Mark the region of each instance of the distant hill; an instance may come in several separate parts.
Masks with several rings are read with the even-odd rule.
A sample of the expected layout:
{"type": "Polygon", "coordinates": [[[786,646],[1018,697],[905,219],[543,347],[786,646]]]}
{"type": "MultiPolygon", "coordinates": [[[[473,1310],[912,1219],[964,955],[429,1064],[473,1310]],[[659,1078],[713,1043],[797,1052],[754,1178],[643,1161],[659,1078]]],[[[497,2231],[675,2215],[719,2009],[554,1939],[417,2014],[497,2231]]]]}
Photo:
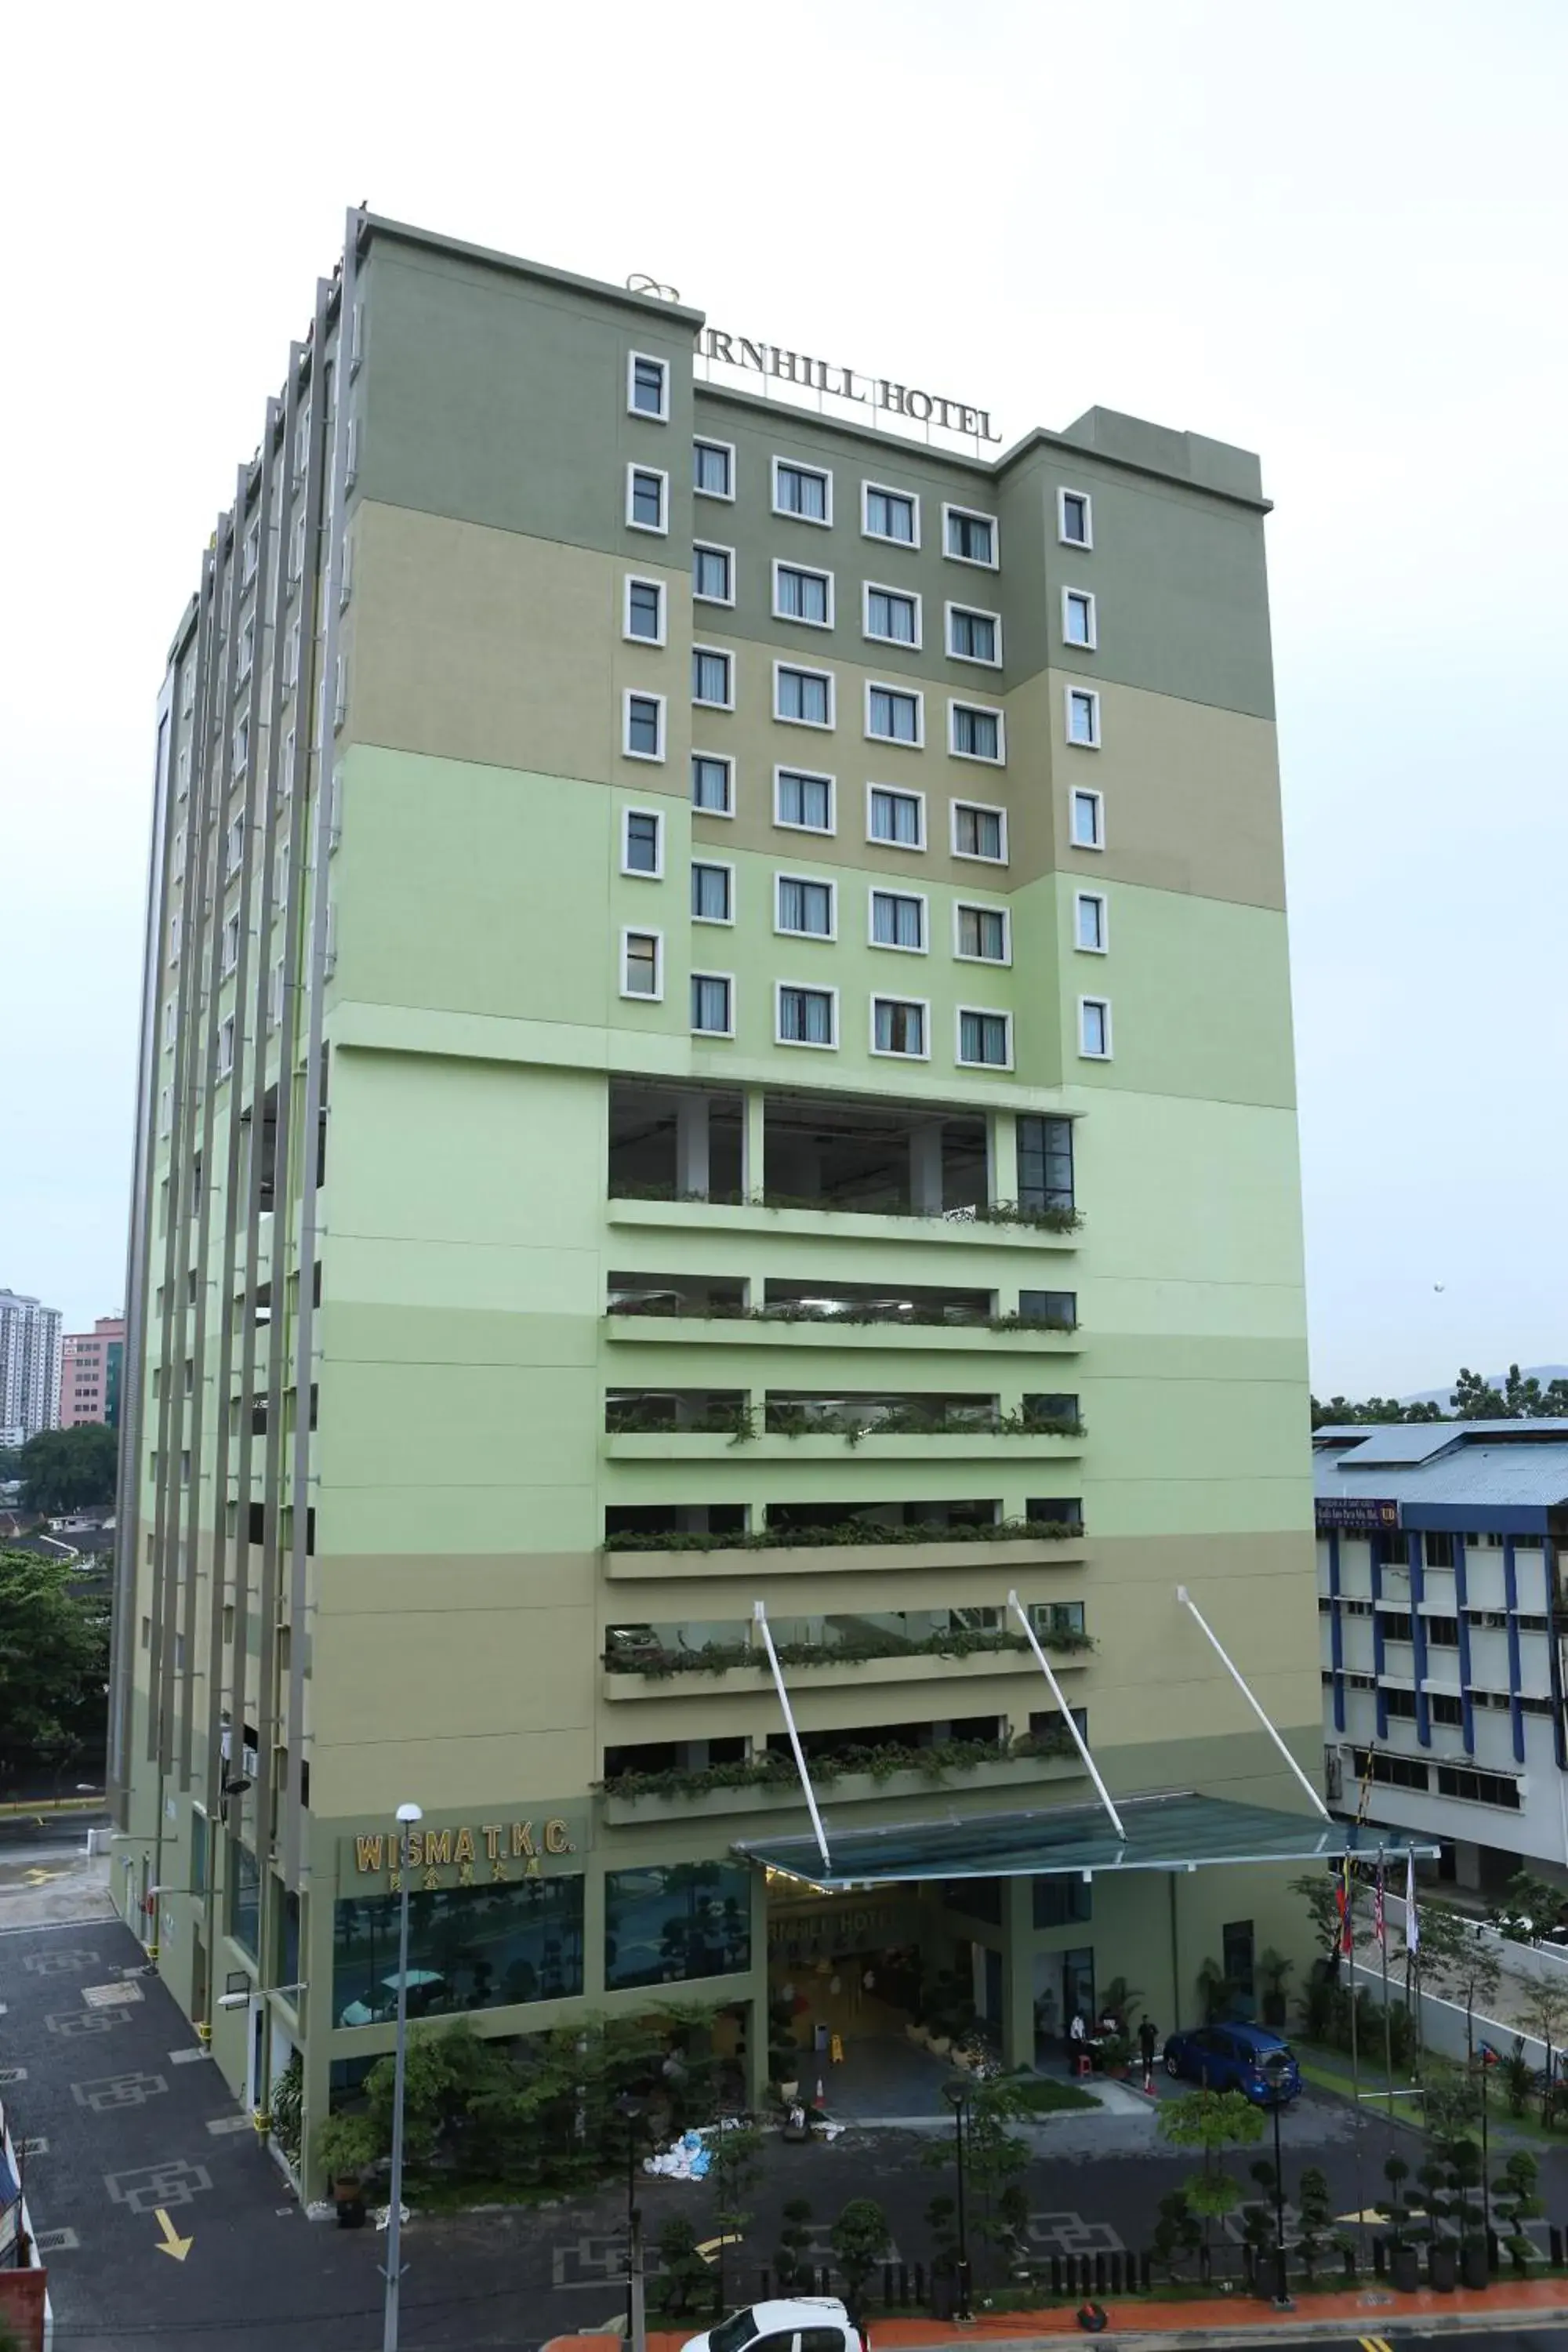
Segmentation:
{"type": "MultiPolygon", "coordinates": [[[[1443,1386],[1402,1396],[1399,1401],[1403,1404],[1435,1402],[1447,1412],[1454,1386],[1451,1380],[1443,1386]]],[[[1543,1388],[1553,1379],[1568,1379],[1568,1363],[1546,1363],[1521,1367],[1522,1377],[1538,1379],[1543,1388]]],[[[1501,1389],[1507,1380],[1507,1366],[1484,1376],[1489,1385],[1501,1389]]]]}

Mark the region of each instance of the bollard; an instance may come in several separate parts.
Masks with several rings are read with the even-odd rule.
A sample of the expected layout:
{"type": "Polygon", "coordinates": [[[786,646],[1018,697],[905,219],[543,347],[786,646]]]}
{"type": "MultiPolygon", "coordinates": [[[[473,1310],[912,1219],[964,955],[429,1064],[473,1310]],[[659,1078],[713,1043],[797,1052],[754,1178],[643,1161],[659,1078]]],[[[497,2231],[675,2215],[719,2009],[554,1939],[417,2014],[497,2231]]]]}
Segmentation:
{"type": "Polygon", "coordinates": [[[910,2277],[909,2267],[906,2262],[900,2261],[899,2267],[899,2302],[901,2306],[907,2307],[910,2301],[910,2277]]]}
{"type": "Polygon", "coordinates": [[[1386,2241],[1381,2237],[1374,2237],[1373,2241],[1373,2274],[1380,2279],[1385,2277],[1387,2270],[1386,2249],[1386,2241]]]}
{"type": "Polygon", "coordinates": [[[1342,2260],[1343,2274],[1347,2284],[1354,2284],[1357,2277],[1356,2252],[1353,2242],[1347,2244],[1343,2251],[1342,2260]]]}
{"type": "Polygon", "coordinates": [[[760,2292],[759,2300],[765,2302],[771,2300],[771,2281],[769,2270],[765,2267],[760,2272],[760,2292]]]}
{"type": "Polygon", "coordinates": [[[1554,2266],[1561,2266],[1564,2259],[1564,2237],[1563,2230],[1554,2225],[1549,2225],[1550,2260],[1554,2266]]]}
{"type": "Polygon", "coordinates": [[[927,2282],[924,2263],[917,2261],[914,2269],[914,2297],[917,2306],[923,2308],[927,2301],[927,2282]]]}
{"type": "Polygon", "coordinates": [[[1106,2257],[1104,2252],[1097,2252],[1093,2258],[1093,2292],[1097,2298],[1102,2297],[1108,2290],[1108,2276],[1106,2257]]]}
{"type": "Polygon", "coordinates": [[[1139,2258],[1139,2287],[1142,2292],[1148,2293],[1152,2286],[1152,2252],[1146,2249],[1139,2258]]]}
{"type": "Polygon", "coordinates": [[[1050,2287],[1053,2296],[1059,2296],[1064,2292],[1062,2258],[1058,2255],[1053,2254],[1049,2261],[1050,2287]]]}
{"type": "Polygon", "coordinates": [[[1249,2293],[1255,2285],[1255,2249],[1249,2242],[1244,2242],[1241,2248],[1244,2286],[1249,2293]]]}
{"type": "Polygon", "coordinates": [[[882,2277],[883,2281],[882,2296],[885,2308],[890,2308],[893,2303],[893,2267],[890,2262],[885,2262],[882,2267],[882,2277]]]}
{"type": "Polygon", "coordinates": [[[1110,2258],[1110,2290],[1114,2294],[1121,2294],[1124,2289],[1124,2258],[1121,2251],[1113,2251],[1110,2258]]]}
{"type": "Polygon", "coordinates": [[[826,2264],[821,2267],[819,2274],[819,2293],[822,2296],[831,2298],[832,2289],[832,2272],[830,2266],[826,2264]]]}

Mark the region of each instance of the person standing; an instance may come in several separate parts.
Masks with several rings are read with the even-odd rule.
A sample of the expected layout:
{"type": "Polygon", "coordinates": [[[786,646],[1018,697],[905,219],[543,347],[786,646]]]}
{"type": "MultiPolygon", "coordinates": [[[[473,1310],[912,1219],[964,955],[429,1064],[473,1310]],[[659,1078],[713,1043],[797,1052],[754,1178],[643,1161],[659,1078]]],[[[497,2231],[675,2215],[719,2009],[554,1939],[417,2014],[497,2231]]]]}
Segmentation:
{"type": "Polygon", "coordinates": [[[1145,2094],[1152,2096],[1154,2092],[1154,2064],[1158,2039],[1157,2031],[1152,2020],[1145,2013],[1140,2024],[1138,2037],[1143,2074],[1143,2087],[1145,2094]]]}

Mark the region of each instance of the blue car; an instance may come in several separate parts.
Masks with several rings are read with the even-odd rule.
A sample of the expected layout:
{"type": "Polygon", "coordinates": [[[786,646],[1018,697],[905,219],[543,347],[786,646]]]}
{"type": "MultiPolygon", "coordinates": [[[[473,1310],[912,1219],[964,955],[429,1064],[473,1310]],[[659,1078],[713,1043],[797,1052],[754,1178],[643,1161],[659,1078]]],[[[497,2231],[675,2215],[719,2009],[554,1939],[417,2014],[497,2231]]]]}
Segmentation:
{"type": "Polygon", "coordinates": [[[1268,2029],[1243,2023],[1224,2023],[1171,2034],[1164,2044],[1164,2063],[1169,2075],[1202,2084],[1214,2090],[1237,2090],[1257,2105],[1271,2105],[1279,2084],[1279,2095],[1286,2104],[1299,2097],[1303,2085],[1294,2054],[1284,2037],[1268,2029]]]}

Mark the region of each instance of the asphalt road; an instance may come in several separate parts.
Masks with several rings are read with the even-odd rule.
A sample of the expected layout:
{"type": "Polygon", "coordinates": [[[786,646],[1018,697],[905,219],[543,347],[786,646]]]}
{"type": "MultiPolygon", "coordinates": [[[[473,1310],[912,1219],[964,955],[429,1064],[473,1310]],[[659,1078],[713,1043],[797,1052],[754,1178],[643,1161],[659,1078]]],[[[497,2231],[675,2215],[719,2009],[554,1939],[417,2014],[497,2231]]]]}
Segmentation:
{"type": "MultiPolygon", "coordinates": [[[[0,2072],[14,2130],[29,2140],[26,2190],[49,2261],[60,2352],[375,2352],[382,2339],[381,2237],[309,2221],[157,1978],[132,1934],[111,1918],[0,1934],[0,2072]],[[189,2239],[182,2260],[163,2246],[189,2239]]],[[[606,2325],[621,2310],[626,2242],[624,2188],[575,2202],[446,2218],[415,2216],[405,2233],[402,2343],[410,2352],[482,2352],[606,2325]]],[[[927,2203],[953,2187],[947,2131],[850,2131],[828,2147],[769,2145],[746,2246],[729,2256],[728,2300],[754,2297],[777,2243],[784,2201],[803,2195],[814,2208],[812,2259],[828,2263],[830,2221],[850,2196],[873,2196],[886,2208],[899,2255],[911,2263],[928,2255],[927,2203]]],[[[1033,2134],[1029,2240],[1037,2257],[1140,2250],[1148,2242],[1160,2198],[1192,2168],[1155,2140],[1152,2114],[1054,2117],[1033,2134]]],[[[1308,2162],[1328,2172],[1338,2212],[1352,2213],[1376,2198],[1384,2153],[1411,2140],[1376,2116],[1364,2119],[1358,2153],[1352,2116],[1342,2102],[1308,2095],[1284,2121],[1287,2182],[1308,2162]]],[[[671,2215],[714,2233],[712,2187],[646,2179],[638,2189],[649,2244],[671,2215]]],[[[1568,2150],[1542,2166],[1550,2218],[1568,2221],[1568,2150]]],[[[1568,2337],[1538,2333],[1489,2342],[1551,2345],[1568,2352],[1568,2337]]]]}

